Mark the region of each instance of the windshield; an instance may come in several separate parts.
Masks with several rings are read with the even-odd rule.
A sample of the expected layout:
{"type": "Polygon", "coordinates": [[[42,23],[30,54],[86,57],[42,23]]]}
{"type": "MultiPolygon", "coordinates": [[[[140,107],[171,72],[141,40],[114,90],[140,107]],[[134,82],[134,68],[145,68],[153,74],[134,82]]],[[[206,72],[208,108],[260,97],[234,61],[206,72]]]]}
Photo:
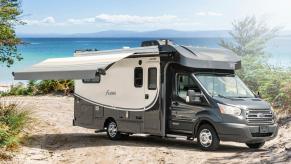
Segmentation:
{"type": "Polygon", "coordinates": [[[252,98],[255,96],[240,79],[240,78],[235,75],[231,74],[212,74],[208,73],[210,74],[195,74],[198,79],[206,89],[211,96],[216,96],[228,98],[252,98]]]}

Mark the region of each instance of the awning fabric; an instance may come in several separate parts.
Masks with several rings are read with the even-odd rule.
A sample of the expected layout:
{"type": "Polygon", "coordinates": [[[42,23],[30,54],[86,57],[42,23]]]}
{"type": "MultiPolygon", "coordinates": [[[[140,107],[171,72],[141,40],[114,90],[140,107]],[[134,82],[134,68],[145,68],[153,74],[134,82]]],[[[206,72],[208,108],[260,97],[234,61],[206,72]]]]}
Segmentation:
{"type": "Polygon", "coordinates": [[[56,58],[48,59],[44,61],[34,65],[29,68],[22,71],[18,71],[13,73],[15,80],[58,80],[67,79],[65,80],[74,79],[87,79],[94,78],[98,70],[103,69],[103,70],[111,64],[129,56],[133,55],[133,51],[129,53],[122,53],[106,55],[86,56],[81,56],[62,58],[56,58]]]}

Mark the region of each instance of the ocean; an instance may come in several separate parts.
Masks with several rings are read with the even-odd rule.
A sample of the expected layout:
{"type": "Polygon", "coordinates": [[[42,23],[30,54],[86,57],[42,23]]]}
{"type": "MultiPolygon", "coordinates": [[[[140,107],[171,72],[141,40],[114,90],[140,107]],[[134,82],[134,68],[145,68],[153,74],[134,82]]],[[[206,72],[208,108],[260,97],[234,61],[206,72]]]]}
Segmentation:
{"type": "MultiPolygon", "coordinates": [[[[18,49],[24,59],[20,61],[15,63],[12,67],[8,68],[4,65],[0,63],[0,83],[11,83],[13,80],[12,72],[14,71],[21,70],[31,65],[39,62],[48,58],[68,57],[72,56],[75,50],[88,49],[108,50],[126,47],[139,47],[141,42],[145,40],[150,40],[156,38],[23,38],[24,43],[25,42],[29,44],[20,45],[18,49]]],[[[291,36],[289,37],[278,37],[269,42],[267,46],[266,50],[270,55],[269,63],[273,65],[285,67],[291,67],[291,36]]],[[[173,41],[178,44],[186,45],[190,45],[200,47],[219,48],[218,42],[220,41],[220,38],[169,38],[173,41]]]]}

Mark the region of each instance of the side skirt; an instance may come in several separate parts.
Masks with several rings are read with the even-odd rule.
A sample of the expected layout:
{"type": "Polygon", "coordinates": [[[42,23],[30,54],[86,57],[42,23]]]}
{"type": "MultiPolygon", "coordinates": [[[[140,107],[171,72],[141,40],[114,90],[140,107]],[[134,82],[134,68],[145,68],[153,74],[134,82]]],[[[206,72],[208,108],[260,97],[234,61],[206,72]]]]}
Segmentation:
{"type": "Polygon", "coordinates": [[[158,100],[151,109],[144,111],[124,111],[111,109],[103,107],[97,105],[75,96],[74,109],[74,121],[73,119],[74,126],[78,126],[91,129],[98,129],[98,131],[103,131],[105,126],[105,121],[109,118],[113,118],[117,123],[119,131],[127,133],[143,133],[155,135],[161,135],[160,112],[159,102],[158,100]]]}

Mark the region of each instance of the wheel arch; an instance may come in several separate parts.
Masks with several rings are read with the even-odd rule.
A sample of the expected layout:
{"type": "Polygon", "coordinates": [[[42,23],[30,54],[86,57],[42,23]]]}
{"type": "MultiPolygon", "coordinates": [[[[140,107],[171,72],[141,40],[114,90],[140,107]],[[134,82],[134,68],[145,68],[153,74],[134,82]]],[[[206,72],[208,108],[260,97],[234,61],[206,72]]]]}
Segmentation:
{"type": "Polygon", "coordinates": [[[201,126],[205,124],[209,124],[215,131],[218,137],[217,131],[214,125],[214,122],[208,118],[200,118],[196,123],[194,126],[193,131],[193,135],[196,139],[198,131],[201,126]]]}
{"type": "Polygon", "coordinates": [[[113,117],[109,117],[105,119],[103,127],[105,129],[109,123],[113,121],[114,122],[116,122],[114,118],[113,117]]]}

